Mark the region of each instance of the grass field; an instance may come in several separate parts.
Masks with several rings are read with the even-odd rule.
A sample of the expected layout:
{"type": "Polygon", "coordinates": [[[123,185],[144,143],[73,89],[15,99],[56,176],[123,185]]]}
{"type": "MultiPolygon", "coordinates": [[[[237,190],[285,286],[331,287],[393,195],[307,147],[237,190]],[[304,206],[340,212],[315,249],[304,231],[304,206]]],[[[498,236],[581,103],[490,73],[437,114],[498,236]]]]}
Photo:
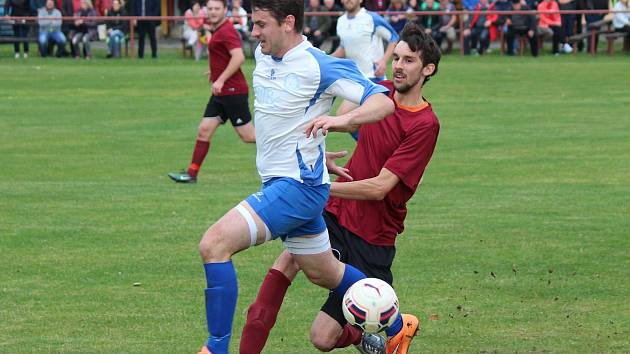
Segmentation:
{"type": "MultiPolygon", "coordinates": [[[[438,146],[421,188],[410,202],[405,234],[399,238],[394,281],[404,310],[417,314],[423,322],[422,335],[415,341],[412,352],[581,353],[630,352],[630,100],[627,55],[610,58],[579,56],[524,58],[445,56],[437,76],[424,90],[443,124],[438,146]]],[[[213,221],[260,186],[254,163],[255,146],[242,144],[230,127],[219,129],[197,185],[175,185],[165,175],[188,165],[197,125],[209,94],[204,64],[166,55],[155,61],[13,60],[8,46],[3,46],[0,73],[0,353],[192,353],[200,348],[206,334],[203,306],[204,275],[196,248],[201,235],[213,221]]],[[[308,329],[326,294],[300,275],[291,287],[265,353],[315,353],[308,340],[308,329]]],[[[246,309],[282,244],[274,242],[235,256],[240,290],[232,348],[236,354],[246,309]]],[[[328,149],[352,149],[354,143],[344,134],[332,134],[328,149]]],[[[254,63],[248,62],[245,69],[249,77],[254,63]]]]}

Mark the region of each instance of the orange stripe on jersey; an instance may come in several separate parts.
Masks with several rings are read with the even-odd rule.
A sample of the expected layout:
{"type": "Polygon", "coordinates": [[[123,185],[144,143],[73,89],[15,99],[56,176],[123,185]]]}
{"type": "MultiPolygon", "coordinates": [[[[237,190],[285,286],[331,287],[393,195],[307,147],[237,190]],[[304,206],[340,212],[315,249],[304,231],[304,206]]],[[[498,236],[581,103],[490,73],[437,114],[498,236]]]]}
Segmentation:
{"type": "Polygon", "coordinates": [[[396,106],[404,110],[411,112],[418,112],[428,107],[429,106],[428,102],[424,101],[418,105],[411,106],[407,106],[399,104],[398,102],[394,101],[396,104],[396,106]]]}

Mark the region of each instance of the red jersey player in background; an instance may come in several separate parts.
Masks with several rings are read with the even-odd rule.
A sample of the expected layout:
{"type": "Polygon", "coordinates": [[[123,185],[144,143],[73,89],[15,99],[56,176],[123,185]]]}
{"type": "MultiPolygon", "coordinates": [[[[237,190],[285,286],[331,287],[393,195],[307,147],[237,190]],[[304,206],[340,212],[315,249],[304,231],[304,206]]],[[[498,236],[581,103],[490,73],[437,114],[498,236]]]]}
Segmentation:
{"type": "MultiPolygon", "coordinates": [[[[332,247],[343,262],[350,264],[361,270],[369,277],[379,278],[391,284],[393,280],[391,267],[395,254],[395,241],[398,234],[402,233],[407,212],[406,203],[414,194],[434,151],[439,131],[439,122],[430,105],[422,96],[422,87],[437,71],[441,53],[434,40],[414,23],[408,23],[401,34],[401,39],[395,48],[392,62],[393,80],[380,83],[390,89],[390,97],[395,103],[395,112],[379,122],[361,126],[359,132],[361,137],[352,156],[343,169],[333,164],[335,155],[328,154],[328,170],[340,176],[331,186],[331,195],[324,213],[332,247]]],[[[403,315],[403,330],[386,341],[378,335],[363,334],[359,329],[347,324],[342,312],[342,299],[331,292],[311,328],[311,341],[318,350],[325,351],[355,345],[361,353],[405,354],[419,326],[419,320],[413,315],[403,315]]],[[[254,303],[250,306],[241,341],[240,354],[260,353],[274,324],[287,289],[299,270],[286,250],[276,261],[264,280],[254,303]]],[[[338,114],[348,111],[351,107],[345,103],[339,108],[338,114]]]]}
{"type": "Polygon", "coordinates": [[[213,134],[219,126],[229,119],[242,141],[249,143],[255,143],[255,134],[249,109],[248,94],[248,86],[240,67],[245,59],[241,44],[241,38],[231,21],[227,20],[227,0],[208,0],[207,5],[207,10],[209,26],[205,36],[209,39],[208,45],[209,63],[209,78],[212,85],[212,93],[203,116],[199,125],[197,139],[193,153],[192,160],[187,170],[179,173],[173,172],[167,175],[176,182],[185,183],[195,183],[200,168],[208,152],[213,134]]]}

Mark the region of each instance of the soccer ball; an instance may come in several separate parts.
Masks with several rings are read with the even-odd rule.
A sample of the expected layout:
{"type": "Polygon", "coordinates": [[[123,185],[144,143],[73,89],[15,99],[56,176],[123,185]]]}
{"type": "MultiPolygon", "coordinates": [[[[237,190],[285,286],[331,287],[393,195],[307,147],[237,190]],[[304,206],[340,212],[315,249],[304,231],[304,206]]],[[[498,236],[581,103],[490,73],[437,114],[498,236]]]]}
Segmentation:
{"type": "Polygon", "coordinates": [[[376,278],[365,278],[352,285],[347,291],[344,296],[342,306],[343,313],[349,324],[359,326],[362,330],[368,333],[377,333],[392,325],[396,319],[399,312],[399,303],[395,291],[388,283],[376,278]]]}

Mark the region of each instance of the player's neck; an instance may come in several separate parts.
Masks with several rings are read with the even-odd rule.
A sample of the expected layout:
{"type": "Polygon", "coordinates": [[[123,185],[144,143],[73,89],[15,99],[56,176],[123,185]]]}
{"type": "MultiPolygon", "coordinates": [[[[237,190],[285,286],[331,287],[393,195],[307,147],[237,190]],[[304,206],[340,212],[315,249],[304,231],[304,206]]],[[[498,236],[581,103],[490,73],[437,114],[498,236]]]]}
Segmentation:
{"type": "Polygon", "coordinates": [[[284,55],[292,49],[301,44],[303,41],[302,35],[297,33],[295,33],[290,36],[287,39],[286,45],[284,46],[283,50],[277,53],[273,54],[274,57],[282,58],[284,55]]]}
{"type": "Polygon", "coordinates": [[[347,13],[348,17],[353,17],[360,11],[362,7],[358,6],[360,7],[357,7],[357,9],[351,12],[349,10],[347,13]]]}
{"type": "Polygon", "coordinates": [[[398,92],[400,91],[395,91],[394,96],[395,101],[399,105],[411,107],[417,106],[423,103],[424,101],[422,97],[422,86],[419,84],[410,89],[410,90],[404,93],[398,92]]]}
{"type": "Polygon", "coordinates": [[[216,29],[220,27],[227,19],[225,16],[224,18],[215,24],[212,24],[211,27],[212,32],[216,31],[216,29]]]}

